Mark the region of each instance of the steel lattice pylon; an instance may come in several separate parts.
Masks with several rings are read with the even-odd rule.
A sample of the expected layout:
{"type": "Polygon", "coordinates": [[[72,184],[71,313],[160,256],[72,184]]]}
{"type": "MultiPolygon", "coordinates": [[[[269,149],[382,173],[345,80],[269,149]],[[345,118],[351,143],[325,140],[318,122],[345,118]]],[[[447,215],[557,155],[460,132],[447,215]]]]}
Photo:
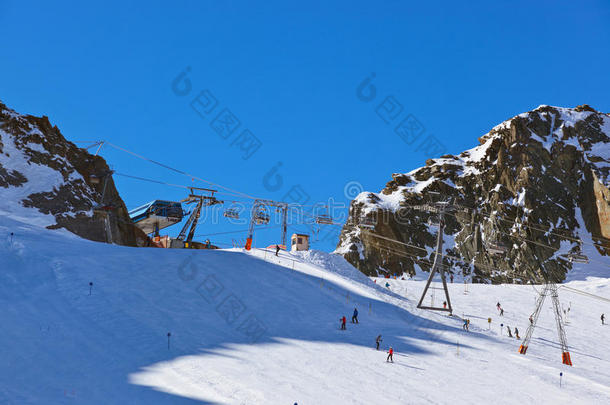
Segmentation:
{"type": "Polygon", "coordinates": [[[444,212],[447,207],[447,203],[437,203],[438,208],[439,224],[434,262],[424,289],[419,302],[416,308],[433,310],[446,311],[452,314],[452,308],[446,281],[444,269],[442,262],[442,252],[444,229],[445,225],[444,220],[444,212]],[[432,305],[426,307],[423,303],[429,288],[435,288],[430,286],[437,271],[440,274],[447,306],[440,307],[432,305]]]}
{"type": "Polygon", "coordinates": [[[562,363],[567,365],[572,366],[570,355],[568,348],[566,335],[564,330],[556,284],[552,283],[547,283],[537,299],[535,311],[532,315],[532,321],[527,330],[522,344],[521,345],[518,352],[525,355],[534,330],[537,324],[539,317],[541,311],[547,295],[551,295],[557,329],[562,352],[562,363]]]}

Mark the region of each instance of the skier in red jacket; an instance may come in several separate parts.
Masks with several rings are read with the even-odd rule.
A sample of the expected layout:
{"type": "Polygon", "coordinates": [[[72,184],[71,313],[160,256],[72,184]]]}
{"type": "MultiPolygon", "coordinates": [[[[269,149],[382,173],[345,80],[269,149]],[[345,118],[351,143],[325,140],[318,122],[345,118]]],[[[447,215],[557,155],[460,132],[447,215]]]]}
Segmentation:
{"type": "Polygon", "coordinates": [[[387,356],[386,362],[390,361],[393,362],[393,352],[394,352],[392,347],[390,347],[388,353],[388,358],[387,356]]]}
{"type": "Polygon", "coordinates": [[[346,317],[344,316],[340,319],[341,323],[341,330],[346,330],[346,317]]]}

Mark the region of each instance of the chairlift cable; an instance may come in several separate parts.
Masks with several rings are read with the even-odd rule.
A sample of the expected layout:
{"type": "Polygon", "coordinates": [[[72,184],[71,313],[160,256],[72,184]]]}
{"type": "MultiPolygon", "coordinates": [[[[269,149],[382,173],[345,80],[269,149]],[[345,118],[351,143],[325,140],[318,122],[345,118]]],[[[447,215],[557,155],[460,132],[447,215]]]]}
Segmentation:
{"type": "MultiPolygon", "coordinates": [[[[192,187],[177,184],[169,183],[153,179],[130,175],[123,173],[116,172],[113,174],[120,176],[129,178],[142,181],[150,182],[169,186],[174,187],[186,189],[190,190],[192,187]]],[[[240,197],[230,193],[222,192],[215,192],[218,194],[240,197]]],[[[224,201],[227,202],[232,202],[230,203],[242,202],[238,200],[234,200],[232,201],[224,201]]]]}
{"type": "Polygon", "coordinates": [[[563,288],[569,291],[596,299],[608,302],[610,302],[610,299],[605,297],[600,296],[584,291],[580,290],[564,285],[560,285],[559,289],[560,288],[563,288]]]}
{"type": "MultiPolygon", "coordinates": [[[[500,215],[496,215],[496,218],[502,221],[516,225],[536,230],[541,232],[546,233],[552,234],[560,237],[566,239],[581,243],[588,243],[579,238],[575,238],[551,231],[551,229],[547,229],[547,230],[523,223],[519,223],[514,220],[511,220],[504,218],[500,215]]],[[[467,209],[473,211],[477,209],[475,207],[467,206],[459,204],[454,204],[467,209]]],[[[491,218],[492,214],[481,212],[477,212],[481,215],[488,218],[491,218]]],[[[602,237],[595,236],[594,238],[601,240],[610,241],[610,239],[602,237]]]]}
{"type": "Polygon", "coordinates": [[[186,176],[190,178],[199,180],[231,192],[239,194],[246,198],[253,199],[256,198],[244,193],[240,192],[210,181],[203,179],[199,177],[167,165],[146,157],[133,152],[109,142],[105,142],[110,146],[118,150],[125,152],[134,156],[140,159],[144,160],[162,167],[175,172],[186,176]]]}
{"type": "MultiPolygon", "coordinates": [[[[228,234],[235,233],[246,232],[249,230],[247,229],[243,229],[245,230],[234,231],[218,232],[214,233],[200,234],[194,236],[196,237],[211,236],[215,235],[228,234]]],[[[259,230],[269,229],[273,229],[281,227],[281,224],[276,226],[260,227],[259,230]]]]}

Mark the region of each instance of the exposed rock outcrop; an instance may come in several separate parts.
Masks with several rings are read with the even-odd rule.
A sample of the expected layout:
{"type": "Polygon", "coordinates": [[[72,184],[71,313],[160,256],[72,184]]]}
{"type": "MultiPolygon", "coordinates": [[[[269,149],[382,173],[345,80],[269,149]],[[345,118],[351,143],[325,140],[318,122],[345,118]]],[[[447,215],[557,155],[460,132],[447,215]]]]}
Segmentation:
{"type": "Polygon", "coordinates": [[[425,166],[404,174],[395,174],[380,193],[363,192],[350,205],[350,216],[344,228],[336,251],[366,274],[393,273],[415,273],[430,270],[437,228],[429,225],[428,220],[436,216],[432,213],[413,209],[414,206],[447,200],[458,206],[456,211],[446,217],[445,244],[443,263],[452,272],[479,282],[521,282],[550,280],[562,281],[574,266],[569,256],[580,251],[592,258],[591,264],[610,275],[610,261],[606,261],[610,252],[610,116],[583,105],[572,109],[543,106],[503,122],[479,139],[480,145],[457,156],[447,155],[427,161],[425,166]],[[370,232],[358,225],[367,218],[376,220],[375,228],[370,232]],[[493,245],[505,245],[506,254],[491,254],[493,245]]]}
{"type": "Polygon", "coordinates": [[[133,246],[146,244],[146,235],[131,224],[126,207],[115,187],[112,177],[108,176],[103,201],[104,177],[110,170],[104,159],[93,155],[66,140],[56,126],[52,126],[47,116],[39,117],[18,114],[0,102],[0,214],[11,216],[52,229],[63,228],[90,240],[133,246]]]}

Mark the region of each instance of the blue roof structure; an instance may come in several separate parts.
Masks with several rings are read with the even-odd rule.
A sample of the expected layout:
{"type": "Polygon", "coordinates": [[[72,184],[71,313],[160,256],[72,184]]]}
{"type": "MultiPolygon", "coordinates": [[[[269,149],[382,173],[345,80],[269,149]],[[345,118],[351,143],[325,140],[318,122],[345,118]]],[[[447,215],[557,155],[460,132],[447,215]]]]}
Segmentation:
{"type": "Polygon", "coordinates": [[[150,202],[129,211],[129,215],[133,223],[140,227],[144,232],[149,233],[172,225],[182,220],[183,214],[182,206],[180,202],[176,202],[161,200],[154,200],[150,202]]]}

